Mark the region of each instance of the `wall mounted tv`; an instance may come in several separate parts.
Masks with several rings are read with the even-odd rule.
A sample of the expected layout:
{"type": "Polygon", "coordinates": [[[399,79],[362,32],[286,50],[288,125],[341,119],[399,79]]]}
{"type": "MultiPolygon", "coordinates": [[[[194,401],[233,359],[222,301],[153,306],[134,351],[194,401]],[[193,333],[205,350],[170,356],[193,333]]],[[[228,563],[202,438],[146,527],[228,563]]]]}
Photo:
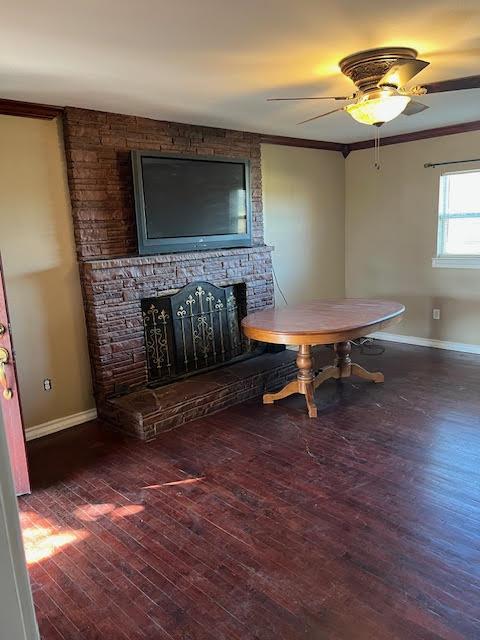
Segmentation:
{"type": "Polygon", "coordinates": [[[164,253],[222,248],[251,246],[250,164],[248,160],[209,156],[180,156],[157,152],[133,151],[132,158],[139,254],[164,253]]]}

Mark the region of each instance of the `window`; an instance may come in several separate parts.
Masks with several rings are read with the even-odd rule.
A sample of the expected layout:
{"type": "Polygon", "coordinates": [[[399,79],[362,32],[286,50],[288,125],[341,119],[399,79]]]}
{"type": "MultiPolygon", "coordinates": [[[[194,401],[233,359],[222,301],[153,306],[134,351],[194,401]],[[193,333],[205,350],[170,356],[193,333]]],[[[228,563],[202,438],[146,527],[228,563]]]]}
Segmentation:
{"type": "Polygon", "coordinates": [[[439,209],[437,256],[433,261],[433,266],[461,268],[480,268],[480,170],[444,174],[440,178],[439,209]]]}

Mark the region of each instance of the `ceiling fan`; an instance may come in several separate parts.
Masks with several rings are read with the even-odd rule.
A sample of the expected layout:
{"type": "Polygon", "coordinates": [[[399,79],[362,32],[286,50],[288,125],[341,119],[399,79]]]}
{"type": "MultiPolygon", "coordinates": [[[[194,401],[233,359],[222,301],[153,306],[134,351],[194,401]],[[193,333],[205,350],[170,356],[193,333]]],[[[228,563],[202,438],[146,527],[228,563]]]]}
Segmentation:
{"type": "Polygon", "coordinates": [[[480,88],[480,75],[454,79],[409,87],[404,86],[427,66],[429,62],[417,59],[417,50],[405,47],[384,47],[359,52],[343,58],[339,63],[342,73],[352,80],[356,87],[355,92],[349,96],[294,97],[276,98],[268,98],[267,101],[312,100],[325,100],[350,101],[346,105],[300,122],[302,124],[324,117],[339,111],[345,111],[357,121],[363,124],[379,126],[403,114],[409,116],[419,113],[430,107],[412,98],[432,93],[447,92],[467,89],[480,88]]]}

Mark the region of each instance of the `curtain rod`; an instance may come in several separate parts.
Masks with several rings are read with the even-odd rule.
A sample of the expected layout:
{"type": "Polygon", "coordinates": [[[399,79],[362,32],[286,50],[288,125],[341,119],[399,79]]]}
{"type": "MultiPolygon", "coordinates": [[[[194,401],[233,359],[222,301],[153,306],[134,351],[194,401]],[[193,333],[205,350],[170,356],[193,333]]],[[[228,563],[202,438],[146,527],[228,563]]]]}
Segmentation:
{"type": "Polygon", "coordinates": [[[424,168],[430,168],[445,165],[463,163],[476,162],[480,162],[480,158],[475,158],[473,159],[459,160],[446,162],[432,163],[426,163],[424,164],[424,168]]]}

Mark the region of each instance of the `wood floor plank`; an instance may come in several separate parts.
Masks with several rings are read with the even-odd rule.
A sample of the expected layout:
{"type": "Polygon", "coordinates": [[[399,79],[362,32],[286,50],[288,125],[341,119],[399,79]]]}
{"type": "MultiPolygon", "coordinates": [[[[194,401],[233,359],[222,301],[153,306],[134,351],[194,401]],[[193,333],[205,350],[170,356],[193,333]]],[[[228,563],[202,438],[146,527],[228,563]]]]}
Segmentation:
{"type": "Polygon", "coordinates": [[[382,357],[355,357],[363,366],[384,370],[387,383],[378,386],[354,379],[323,384],[317,391],[318,419],[306,418],[302,398],[291,397],[268,407],[252,401],[165,433],[149,445],[123,437],[97,422],[28,443],[33,493],[20,500],[33,592],[42,640],[211,640],[472,640],[480,636],[480,395],[478,391],[479,356],[389,344],[382,357]]]}

